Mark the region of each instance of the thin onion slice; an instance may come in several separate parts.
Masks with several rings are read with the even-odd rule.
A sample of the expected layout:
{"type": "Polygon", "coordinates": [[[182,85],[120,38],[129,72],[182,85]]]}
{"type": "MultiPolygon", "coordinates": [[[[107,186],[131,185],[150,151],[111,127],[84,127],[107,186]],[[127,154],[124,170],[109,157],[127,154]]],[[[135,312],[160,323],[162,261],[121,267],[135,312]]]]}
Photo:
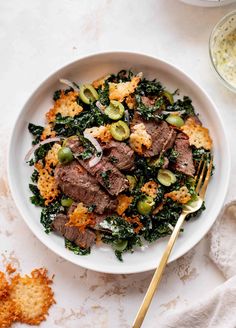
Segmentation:
{"type": "Polygon", "coordinates": [[[49,138],[45,140],[40,142],[32,147],[27,153],[24,159],[27,163],[29,161],[31,154],[35,152],[39,147],[45,144],[53,142],[57,142],[61,141],[61,138],[59,137],[55,137],[53,138],[49,138]]]}
{"type": "Polygon", "coordinates": [[[180,110],[182,111],[163,111],[160,113],[167,115],[172,114],[176,115],[174,114],[178,115],[181,115],[185,113],[185,110],[180,110]]]}
{"type": "Polygon", "coordinates": [[[106,107],[103,105],[102,105],[100,101],[97,101],[96,103],[96,107],[99,109],[102,114],[104,114],[104,111],[106,107]]]}
{"type": "Polygon", "coordinates": [[[124,114],[125,116],[125,120],[129,126],[130,123],[130,119],[128,110],[125,110],[124,114]]]}
{"type": "Polygon", "coordinates": [[[59,79],[59,80],[61,83],[66,85],[78,92],[80,91],[76,84],[75,83],[70,81],[66,79],[59,79]]]}
{"type": "Polygon", "coordinates": [[[100,145],[96,139],[89,133],[85,130],[83,134],[85,138],[89,140],[94,147],[95,147],[96,151],[97,154],[89,161],[89,166],[92,167],[98,164],[102,157],[103,151],[100,145]],[[99,153],[99,157],[98,155],[99,153]]]}

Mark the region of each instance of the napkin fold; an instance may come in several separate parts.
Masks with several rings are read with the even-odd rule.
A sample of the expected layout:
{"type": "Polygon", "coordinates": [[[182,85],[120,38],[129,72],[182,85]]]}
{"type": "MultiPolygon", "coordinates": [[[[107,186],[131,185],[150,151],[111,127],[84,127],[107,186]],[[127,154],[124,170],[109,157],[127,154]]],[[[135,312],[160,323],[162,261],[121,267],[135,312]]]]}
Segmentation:
{"type": "Polygon", "coordinates": [[[170,315],[164,318],[160,326],[162,328],[236,328],[236,201],[233,201],[225,206],[218,217],[217,220],[210,233],[210,251],[209,256],[221,271],[225,278],[227,279],[225,283],[215,289],[205,298],[181,311],[176,311],[170,315]]]}

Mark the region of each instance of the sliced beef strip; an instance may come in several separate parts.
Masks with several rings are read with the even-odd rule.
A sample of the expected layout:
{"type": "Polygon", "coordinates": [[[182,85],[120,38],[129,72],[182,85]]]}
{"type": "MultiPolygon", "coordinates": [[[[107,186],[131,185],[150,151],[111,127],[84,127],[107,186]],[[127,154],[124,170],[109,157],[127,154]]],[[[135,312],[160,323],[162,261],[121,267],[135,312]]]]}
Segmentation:
{"type": "Polygon", "coordinates": [[[112,199],[100,186],[97,182],[95,178],[90,175],[77,161],[73,161],[66,165],[58,165],[55,170],[55,174],[56,180],[64,194],[70,197],[75,201],[82,202],[88,206],[94,205],[96,206],[94,210],[97,213],[101,214],[107,209],[114,210],[117,205],[117,200],[112,199]]]}
{"type": "Polygon", "coordinates": [[[112,139],[112,141],[102,144],[102,146],[104,154],[103,156],[109,160],[107,161],[112,161],[112,163],[117,169],[122,170],[131,170],[134,166],[134,161],[135,155],[134,157],[134,152],[126,143],[122,142],[114,141],[112,139]]]}
{"type": "Polygon", "coordinates": [[[149,121],[144,120],[139,114],[138,112],[135,112],[134,117],[131,123],[131,130],[132,132],[132,127],[137,124],[142,123],[145,125],[147,133],[151,136],[152,140],[152,145],[150,149],[146,149],[144,152],[144,156],[147,157],[151,157],[159,154],[173,147],[173,145],[175,140],[176,134],[175,130],[164,121],[159,121],[159,122],[151,120],[149,121]]]}
{"type": "Polygon", "coordinates": [[[96,238],[96,236],[94,232],[88,229],[86,229],[82,232],[76,227],[70,227],[65,225],[68,221],[68,219],[66,215],[62,214],[59,213],[55,218],[52,223],[52,229],[59,234],[63,236],[67,239],[73,242],[77,245],[83,248],[88,248],[92,246],[95,242],[96,238]]]}
{"type": "MultiPolygon", "coordinates": [[[[92,167],[89,166],[90,159],[86,160],[78,159],[78,161],[91,175],[95,177],[96,181],[100,183],[108,192],[111,195],[117,195],[129,187],[128,181],[122,173],[104,156],[99,162],[99,163],[92,167]]],[[[77,153],[83,151],[83,147],[78,140],[74,139],[68,141],[68,145],[72,151],[72,152],[77,153]]]]}
{"type": "Polygon", "coordinates": [[[175,166],[175,169],[180,172],[190,176],[193,176],[195,172],[195,168],[194,166],[192,152],[189,142],[188,136],[187,136],[183,133],[179,133],[176,138],[174,146],[174,150],[178,151],[178,155],[175,166]]]}

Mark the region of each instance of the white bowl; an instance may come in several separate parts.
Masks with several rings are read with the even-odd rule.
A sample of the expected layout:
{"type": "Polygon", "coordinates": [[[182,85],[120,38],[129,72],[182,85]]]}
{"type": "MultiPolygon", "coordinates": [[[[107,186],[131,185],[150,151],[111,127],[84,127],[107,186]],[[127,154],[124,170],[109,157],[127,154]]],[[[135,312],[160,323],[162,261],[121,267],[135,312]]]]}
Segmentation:
{"type": "Polygon", "coordinates": [[[32,205],[29,200],[30,194],[28,186],[32,169],[24,161],[24,157],[31,146],[31,137],[27,129],[28,123],[44,124],[44,113],[52,106],[52,96],[54,91],[60,88],[59,78],[66,78],[73,81],[88,82],[111,72],[117,72],[122,69],[132,69],[137,72],[143,71],[145,77],[158,79],[170,90],[180,89],[181,95],[189,95],[193,101],[194,106],[205,126],[209,127],[214,143],[214,154],[215,172],[209,186],[206,201],[206,209],[199,218],[193,219],[186,223],[184,231],[179,238],[171,255],[169,262],[177,259],[199,242],[208,231],[214,222],[222,206],[227,191],[230,169],[230,158],[229,149],[221,119],[215,106],[207,94],[188,76],[180,70],[164,61],[146,55],[127,52],[112,52],[92,55],[78,60],[60,69],[44,81],[32,95],[25,105],[16,121],[11,138],[8,159],[8,176],[12,195],[19,210],[26,223],[35,235],[50,249],[65,259],[83,267],[97,271],[116,274],[144,272],[155,268],[163,252],[166,242],[166,238],[157,241],[142,250],[137,250],[132,254],[128,253],[124,255],[124,262],[119,262],[112,251],[108,246],[100,247],[93,247],[90,255],[84,256],[76,255],[64,247],[64,238],[52,234],[46,235],[40,221],[40,209],[32,205]]]}

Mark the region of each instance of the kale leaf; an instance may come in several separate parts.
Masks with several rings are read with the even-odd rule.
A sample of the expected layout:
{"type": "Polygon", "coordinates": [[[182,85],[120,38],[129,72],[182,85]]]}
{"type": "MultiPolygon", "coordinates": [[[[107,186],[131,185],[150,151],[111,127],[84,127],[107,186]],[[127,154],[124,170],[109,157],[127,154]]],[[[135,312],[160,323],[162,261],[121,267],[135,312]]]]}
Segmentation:
{"type": "Polygon", "coordinates": [[[59,201],[55,201],[52,203],[50,203],[50,205],[45,207],[42,209],[40,221],[43,226],[44,226],[45,230],[46,234],[47,233],[51,232],[52,228],[51,227],[52,222],[56,215],[57,214],[62,211],[62,207],[59,201]]]}
{"type": "Polygon", "coordinates": [[[30,133],[34,136],[34,140],[32,141],[32,145],[34,145],[40,142],[40,138],[42,133],[44,129],[42,126],[36,125],[32,123],[29,123],[28,125],[28,129],[30,133]]]}
{"type": "Polygon", "coordinates": [[[85,249],[80,247],[74,243],[65,238],[65,247],[74,253],[74,254],[79,255],[86,255],[90,254],[90,248],[85,249]]]}
{"type": "Polygon", "coordinates": [[[45,205],[44,199],[43,198],[40,194],[39,190],[37,186],[33,184],[29,184],[29,188],[33,194],[34,195],[30,197],[30,199],[31,203],[35,205],[35,206],[39,206],[41,207],[45,205]]]}
{"type": "Polygon", "coordinates": [[[137,88],[136,89],[137,94],[145,96],[157,96],[161,95],[162,91],[163,91],[163,87],[159,81],[154,80],[150,81],[145,79],[143,79],[139,84],[137,88]]]}
{"type": "Polygon", "coordinates": [[[194,108],[192,104],[192,100],[189,97],[185,96],[184,95],[183,100],[179,99],[172,105],[167,106],[167,110],[170,111],[185,111],[181,116],[184,118],[188,118],[186,117],[195,115],[194,108]]]}

